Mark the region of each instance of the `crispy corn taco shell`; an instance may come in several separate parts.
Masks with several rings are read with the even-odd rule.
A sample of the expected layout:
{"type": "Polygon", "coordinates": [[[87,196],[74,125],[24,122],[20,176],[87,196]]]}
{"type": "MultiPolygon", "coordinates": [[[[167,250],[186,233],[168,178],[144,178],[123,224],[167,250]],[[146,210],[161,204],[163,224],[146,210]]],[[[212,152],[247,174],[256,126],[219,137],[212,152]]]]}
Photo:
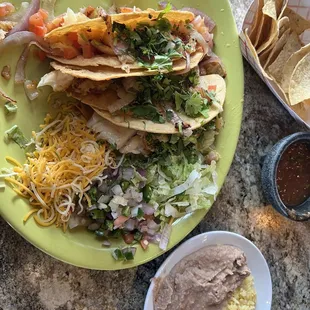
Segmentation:
{"type": "MultiPolygon", "coordinates": [[[[122,113],[116,114],[114,115],[102,109],[98,109],[98,104],[96,104],[96,108],[93,109],[104,118],[108,120],[116,125],[127,128],[131,128],[136,130],[149,132],[153,133],[172,134],[180,133],[179,132],[172,123],[168,122],[161,124],[155,123],[149,120],[145,120],[126,115],[122,113]]],[[[209,114],[208,118],[203,117],[191,118],[181,113],[177,113],[179,117],[183,120],[183,122],[188,124],[192,130],[196,129],[204,125],[209,122],[217,116],[223,110],[218,107],[222,107],[224,103],[226,94],[226,85],[225,81],[222,77],[218,75],[212,74],[213,75],[201,76],[200,79],[200,86],[208,90],[208,85],[216,85],[215,96],[219,104],[219,106],[212,105],[209,110],[209,114]]],[[[92,105],[92,100],[95,99],[91,97],[87,98],[83,97],[78,98],[83,102],[87,104],[92,105]]],[[[104,105],[104,98],[101,98],[102,102],[104,105]]]]}

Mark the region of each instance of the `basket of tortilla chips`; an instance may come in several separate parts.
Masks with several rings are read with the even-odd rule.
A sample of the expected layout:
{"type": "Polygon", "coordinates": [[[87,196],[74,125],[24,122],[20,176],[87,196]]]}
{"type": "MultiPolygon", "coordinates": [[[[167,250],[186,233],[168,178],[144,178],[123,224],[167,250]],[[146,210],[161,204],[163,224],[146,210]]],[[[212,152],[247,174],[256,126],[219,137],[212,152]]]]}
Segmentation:
{"type": "Polygon", "coordinates": [[[240,35],[241,50],[244,56],[270,89],[289,112],[296,120],[310,128],[310,0],[298,1],[288,0],[258,0],[253,2],[245,18],[240,35]]]}

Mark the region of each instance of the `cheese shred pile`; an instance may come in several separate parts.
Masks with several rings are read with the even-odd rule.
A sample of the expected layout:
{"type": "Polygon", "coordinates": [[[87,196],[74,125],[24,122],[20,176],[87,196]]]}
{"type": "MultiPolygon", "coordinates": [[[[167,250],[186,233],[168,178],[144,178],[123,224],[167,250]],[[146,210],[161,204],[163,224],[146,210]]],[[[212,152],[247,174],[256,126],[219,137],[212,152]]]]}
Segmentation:
{"type": "Polygon", "coordinates": [[[87,122],[85,118],[75,110],[71,109],[60,113],[54,119],[48,113],[39,133],[32,132],[35,147],[35,151],[27,155],[27,160],[26,164],[22,165],[10,157],[5,158],[15,165],[12,175],[4,179],[13,186],[13,190],[22,197],[29,199],[30,205],[34,208],[24,217],[24,222],[32,215],[34,215],[34,219],[40,226],[49,226],[54,224],[66,231],[70,216],[73,212],[81,214],[86,206],[90,206],[91,202],[90,198],[87,194],[91,183],[102,179],[102,174],[105,168],[105,155],[106,145],[103,143],[97,143],[96,136],[87,126],[87,122]]]}

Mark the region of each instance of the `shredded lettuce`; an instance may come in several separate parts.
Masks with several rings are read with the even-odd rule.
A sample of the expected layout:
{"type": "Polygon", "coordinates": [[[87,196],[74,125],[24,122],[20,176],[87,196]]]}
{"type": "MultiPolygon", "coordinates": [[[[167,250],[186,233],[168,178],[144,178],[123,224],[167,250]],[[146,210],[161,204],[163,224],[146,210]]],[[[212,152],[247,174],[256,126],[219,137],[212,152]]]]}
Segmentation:
{"type": "Polygon", "coordinates": [[[160,205],[156,213],[169,217],[169,216],[178,217],[187,212],[191,212],[198,209],[207,209],[211,207],[212,201],[216,196],[218,189],[216,182],[216,162],[214,161],[209,165],[202,165],[202,158],[198,155],[198,160],[194,163],[190,163],[183,153],[179,155],[171,155],[165,158],[166,165],[158,162],[150,167],[148,175],[153,175],[148,181],[152,189],[151,203],[158,202],[160,205]],[[169,177],[168,181],[165,177],[158,173],[154,175],[154,165],[159,170],[163,171],[169,177]],[[169,199],[174,198],[173,202],[169,199]]]}
{"type": "Polygon", "coordinates": [[[15,125],[9,129],[10,130],[5,131],[5,140],[7,143],[11,140],[18,144],[21,148],[26,148],[29,142],[23,134],[19,127],[16,125],[15,125]]]}

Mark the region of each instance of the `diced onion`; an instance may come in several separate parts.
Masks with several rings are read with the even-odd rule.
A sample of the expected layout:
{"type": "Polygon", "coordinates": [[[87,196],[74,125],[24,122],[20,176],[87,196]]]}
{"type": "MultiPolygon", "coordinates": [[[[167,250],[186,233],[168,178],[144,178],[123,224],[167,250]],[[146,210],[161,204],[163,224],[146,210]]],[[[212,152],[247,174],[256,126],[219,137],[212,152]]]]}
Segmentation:
{"type": "Polygon", "coordinates": [[[122,171],[122,176],[124,180],[129,181],[134,177],[134,169],[131,167],[127,167],[129,168],[124,168],[122,171]]]}
{"type": "Polygon", "coordinates": [[[195,30],[194,29],[191,33],[191,38],[192,38],[198,42],[201,46],[205,55],[206,54],[209,52],[209,48],[208,44],[200,33],[195,30]]]}
{"type": "Polygon", "coordinates": [[[154,214],[155,210],[154,209],[151,205],[146,203],[142,203],[142,207],[141,209],[143,210],[144,214],[149,215],[150,215],[154,214]]]}
{"type": "Polygon", "coordinates": [[[169,242],[170,237],[172,230],[172,225],[166,224],[165,224],[160,241],[159,246],[160,249],[162,250],[166,250],[169,242]]]}
{"type": "Polygon", "coordinates": [[[124,229],[128,231],[132,231],[134,230],[136,225],[136,221],[134,219],[131,219],[127,220],[124,224],[124,229]]]}
{"type": "Polygon", "coordinates": [[[117,196],[122,196],[124,194],[120,185],[116,184],[118,185],[115,185],[115,186],[111,188],[112,193],[117,196]]]}
{"type": "Polygon", "coordinates": [[[36,41],[40,40],[41,41],[34,33],[27,31],[19,31],[21,32],[17,32],[11,35],[6,37],[3,41],[0,42],[0,51],[1,53],[4,49],[22,45],[30,43],[32,41],[36,41]]]}
{"type": "Polygon", "coordinates": [[[29,45],[25,47],[17,63],[15,75],[15,82],[16,84],[20,84],[24,83],[25,79],[25,67],[28,57],[30,48],[29,45]]]}
{"type": "Polygon", "coordinates": [[[33,82],[29,80],[25,80],[24,83],[24,89],[27,96],[30,101],[32,101],[38,97],[39,95],[39,91],[38,93],[36,85],[33,82]]]}
{"type": "Polygon", "coordinates": [[[19,22],[25,14],[27,10],[29,7],[29,2],[22,2],[19,10],[14,12],[14,13],[1,18],[0,19],[0,20],[7,21],[15,22],[19,22]]]}
{"type": "Polygon", "coordinates": [[[29,18],[39,10],[40,6],[40,0],[32,0],[32,1],[23,15],[16,26],[9,32],[8,36],[9,38],[12,34],[23,31],[28,29],[29,23],[29,18]]]}
{"type": "Polygon", "coordinates": [[[204,23],[206,27],[207,27],[209,32],[212,32],[215,26],[215,22],[207,15],[201,11],[195,8],[185,7],[180,10],[182,11],[187,11],[192,12],[195,16],[199,16],[204,19],[204,23]]]}

